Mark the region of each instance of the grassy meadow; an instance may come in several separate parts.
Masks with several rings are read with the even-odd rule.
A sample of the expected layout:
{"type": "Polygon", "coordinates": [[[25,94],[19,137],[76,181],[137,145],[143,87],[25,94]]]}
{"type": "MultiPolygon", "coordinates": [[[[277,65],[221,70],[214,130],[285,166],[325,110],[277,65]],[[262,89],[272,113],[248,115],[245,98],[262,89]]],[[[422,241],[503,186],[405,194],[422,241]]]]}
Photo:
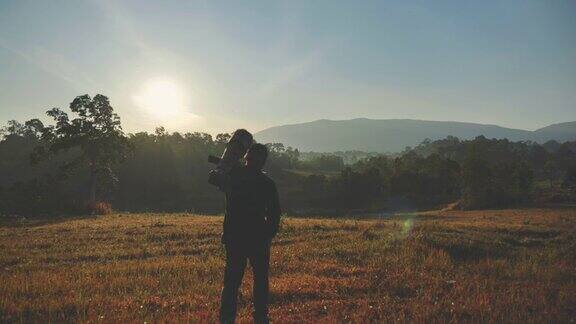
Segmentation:
{"type": "MultiPolygon", "coordinates": [[[[572,208],[482,211],[438,211],[415,214],[400,214],[384,219],[361,219],[283,218],[281,232],[274,242],[271,259],[271,318],[275,322],[574,322],[576,318],[576,209],[572,208]]],[[[120,214],[53,221],[23,220],[0,224],[0,322],[216,322],[223,269],[223,249],[220,243],[222,217],[181,214],[120,214]]],[[[251,272],[247,270],[240,298],[240,322],[251,321],[251,272]]]]}

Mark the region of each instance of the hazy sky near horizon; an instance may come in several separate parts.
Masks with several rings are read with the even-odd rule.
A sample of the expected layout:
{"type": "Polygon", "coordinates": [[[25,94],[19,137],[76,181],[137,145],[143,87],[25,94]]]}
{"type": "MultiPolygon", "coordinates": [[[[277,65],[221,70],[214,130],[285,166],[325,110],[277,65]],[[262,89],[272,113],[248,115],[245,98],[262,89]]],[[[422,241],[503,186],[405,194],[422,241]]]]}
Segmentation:
{"type": "Polygon", "coordinates": [[[0,0],[0,122],[45,117],[45,111],[53,107],[66,108],[76,95],[102,93],[110,98],[127,131],[152,130],[161,124],[171,131],[204,131],[215,133],[242,127],[255,131],[271,126],[322,119],[377,118],[401,118],[479,122],[532,130],[553,123],[576,120],[576,2],[572,0],[448,1],[227,1],[79,0],[0,0]]]}

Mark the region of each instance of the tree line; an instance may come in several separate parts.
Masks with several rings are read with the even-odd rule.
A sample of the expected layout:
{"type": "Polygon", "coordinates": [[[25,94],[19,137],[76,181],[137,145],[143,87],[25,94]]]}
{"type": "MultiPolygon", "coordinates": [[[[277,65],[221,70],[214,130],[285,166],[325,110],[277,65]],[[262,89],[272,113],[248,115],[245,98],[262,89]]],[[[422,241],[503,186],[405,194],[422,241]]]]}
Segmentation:
{"type": "MultiPolygon", "coordinates": [[[[24,215],[101,212],[111,208],[124,211],[187,211],[201,213],[222,212],[224,196],[206,181],[208,172],[212,167],[207,161],[207,156],[221,154],[231,134],[224,133],[213,136],[201,132],[170,133],[160,126],[154,133],[142,132],[126,135],[107,97],[101,95],[91,96],[84,95],[74,99],[70,106],[70,113],[55,108],[46,112],[55,122],[45,126],[38,118],[24,122],[10,121],[0,131],[0,215],[24,215]]],[[[543,144],[492,139],[480,136],[472,140],[462,140],[452,137],[434,141],[426,140],[416,147],[395,155],[354,152],[332,154],[304,153],[280,143],[267,143],[271,154],[265,170],[277,182],[284,210],[291,213],[345,213],[437,208],[453,202],[465,209],[508,207],[537,202],[570,202],[575,200],[576,170],[576,142],[560,143],[553,141],[543,144]],[[361,157],[345,163],[345,156],[361,157]]]]}

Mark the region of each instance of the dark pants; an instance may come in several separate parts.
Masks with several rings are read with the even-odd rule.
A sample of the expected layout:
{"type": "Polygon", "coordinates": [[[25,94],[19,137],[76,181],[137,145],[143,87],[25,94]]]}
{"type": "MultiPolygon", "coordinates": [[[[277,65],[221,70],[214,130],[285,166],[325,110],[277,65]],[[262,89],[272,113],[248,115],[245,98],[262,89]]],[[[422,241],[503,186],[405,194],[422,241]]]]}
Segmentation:
{"type": "Polygon", "coordinates": [[[237,297],[248,259],[252,268],[254,281],[253,289],[254,311],[254,319],[255,323],[268,323],[268,299],[269,285],[268,281],[270,250],[270,243],[266,242],[262,244],[247,246],[226,244],[226,264],[224,276],[224,286],[222,290],[220,314],[220,319],[221,323],[234,323],[237,311],[237,297]]]}

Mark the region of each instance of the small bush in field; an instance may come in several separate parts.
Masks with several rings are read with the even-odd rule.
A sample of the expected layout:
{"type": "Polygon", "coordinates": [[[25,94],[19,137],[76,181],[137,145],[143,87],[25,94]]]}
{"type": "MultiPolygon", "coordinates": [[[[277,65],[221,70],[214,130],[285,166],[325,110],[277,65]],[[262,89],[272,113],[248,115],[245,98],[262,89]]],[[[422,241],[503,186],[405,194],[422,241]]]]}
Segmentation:
{"type": "Polygon", "coordinates": [[[110,204],[106,202],[93,202],[95,203],[90,203],[87,205],[87,209],[88,213],[95,215],[104,215],[111,214],[113,211],[111,204],[110,204]]]}

